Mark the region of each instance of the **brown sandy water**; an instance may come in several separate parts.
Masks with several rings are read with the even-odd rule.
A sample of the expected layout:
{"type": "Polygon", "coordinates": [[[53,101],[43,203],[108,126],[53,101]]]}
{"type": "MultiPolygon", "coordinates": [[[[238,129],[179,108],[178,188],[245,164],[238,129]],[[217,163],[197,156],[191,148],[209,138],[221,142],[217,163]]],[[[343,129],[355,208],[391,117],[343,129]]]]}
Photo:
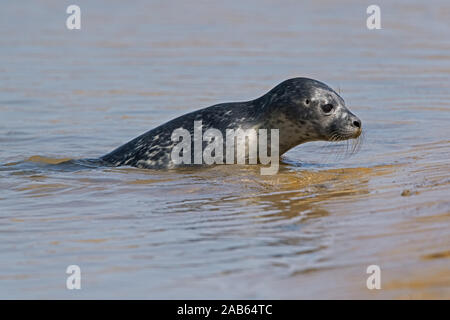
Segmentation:
{"type": "Polygon", "coordinates": [[[445,1],[391,3],[380,1],[383,30],[366,29],[366,6],[356,1],[310,3],[294,1],[201,1],[194,5],[168,1],[138,1],[133,5],[102,1],[77,1],[82,10],[82,31],[70,31],[65,28],[65,6],[54,1],[2,3],[0,31],[0,298],[292,298],[450,298],[450,37],[450,5],[445,1]],[[297,75],[320,79],[340,91],[349,108],[362,119],[365,137],[361,150],[351,157],[345,156],[345,145],[335,147],[322,142],[302,145],[287,153],[277,176],[260,176],[258,166],[221,166],[196,170],[157,171],[132,168],[100,168],[61,164],[65,159],[96,158],[143,132],[181,114],[219,102],[247,100],[258,96],[283,80],[297,75]],[[65,289],[67,265],[78,264],[82,271],[82,291],[65,289]],[[373,264],[380,265],[382,290],[366,289],[366,267],[373,264]]]}

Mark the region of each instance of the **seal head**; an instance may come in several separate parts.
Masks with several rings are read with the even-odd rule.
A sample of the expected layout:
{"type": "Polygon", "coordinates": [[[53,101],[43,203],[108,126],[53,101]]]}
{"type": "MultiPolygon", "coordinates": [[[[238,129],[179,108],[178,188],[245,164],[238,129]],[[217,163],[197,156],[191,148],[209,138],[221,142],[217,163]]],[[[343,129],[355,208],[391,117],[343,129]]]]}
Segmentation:
{"type": "Polygon", "coordinates": [[[264,111],[265,117],[263,127],[280,129],[280,154],[299,144],[312,141],[339,141],[360,137],[362,130],[362,121],[346,107],[343,98],[327,85],[316,80],[305,78],[293,78],[279,84],[265,95],[258,99],[264,111]]]}

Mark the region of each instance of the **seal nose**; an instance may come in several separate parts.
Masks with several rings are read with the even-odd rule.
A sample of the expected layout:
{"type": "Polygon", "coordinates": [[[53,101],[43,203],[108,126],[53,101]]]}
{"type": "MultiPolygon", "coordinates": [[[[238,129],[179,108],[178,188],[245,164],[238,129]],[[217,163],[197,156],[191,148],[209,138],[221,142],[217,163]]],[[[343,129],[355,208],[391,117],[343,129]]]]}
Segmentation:
{"type": "Polygon", "coordinates": [[[358,118],[357,120],[355,120],[352,122],[353,126],[358,127],[356,128],[361,128],[361,122],[358,118]]]}
{"type": "Polygon", "coordinates": [[[358,117],[351,113],[349,115],[349,119],[352,126],[360,130],[361,130],[361,121],[358,117]]]}

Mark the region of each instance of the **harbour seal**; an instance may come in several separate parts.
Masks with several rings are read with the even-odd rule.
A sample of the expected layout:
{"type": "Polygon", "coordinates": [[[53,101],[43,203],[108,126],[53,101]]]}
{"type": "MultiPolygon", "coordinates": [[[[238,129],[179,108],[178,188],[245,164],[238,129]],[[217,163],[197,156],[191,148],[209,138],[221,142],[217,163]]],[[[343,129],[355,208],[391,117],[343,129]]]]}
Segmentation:
{"type": "Polygon", "coordinates": [[[259,98],[250,101],[223,103],[204,108],[181,116],[148,131],[100,158],[104,163],[114,166],[132,166],[142,168],[171,168],[176,166],[171,156],[172,150],[176,144],[171,138],[173,132],[178,128],[183,128],[187,130],[193,135],[195,121],[201,121],[203,132],[210,128],[218,129],[225,136],[226,129],[247,129],[252,128],[279,129],[279,155],[298,145],[310,141],[337,141],[358,138],[362,131],[362,125],[361,120],[346,108],[344,100],[332,89],[324,83],[308,78],[293,78],[284,81],[259,98]]]}

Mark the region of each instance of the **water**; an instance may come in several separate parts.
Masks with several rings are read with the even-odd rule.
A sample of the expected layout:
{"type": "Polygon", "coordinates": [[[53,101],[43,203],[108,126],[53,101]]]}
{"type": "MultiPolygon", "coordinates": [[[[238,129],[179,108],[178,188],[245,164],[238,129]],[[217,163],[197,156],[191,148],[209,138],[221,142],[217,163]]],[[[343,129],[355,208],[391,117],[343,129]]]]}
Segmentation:
{"type": "Polygon", "coordinates": [[[80,0],[83,30],[71,32],[65,28],[67,2],[29,1],[1,3],[0,18],[0,298],[419,298],[450,298],[450,199],[450,139],[450,6],[448,1],[377,2],[381,8],[382,30],[366,29],[366,5],[357,1],[301,3],[297,1],[201,1],[195,2],[151,1],[121,2],[80,0]],[[280,82],[295,75],[316,78],[339,90],[350,109],[362,119],[366,138],[360,151],[351,157],[342,156],[346,147],[328,148],[325,143],[304,144],[286,153],[278,175],[261,177],[258,166],[222,166],[198,170],[158,171],[129,168],[91,168],[56,164],[68,159],[96,158],[144,132],[181,114],[220,102],[248,100],[259,96],[280,82]],[[66,267],[76,263],[82,270],[82,290],[66,290],[66,267]],[[366,289],[366,267],[373,264],[381,266],[382,290],[366,289]]]}

